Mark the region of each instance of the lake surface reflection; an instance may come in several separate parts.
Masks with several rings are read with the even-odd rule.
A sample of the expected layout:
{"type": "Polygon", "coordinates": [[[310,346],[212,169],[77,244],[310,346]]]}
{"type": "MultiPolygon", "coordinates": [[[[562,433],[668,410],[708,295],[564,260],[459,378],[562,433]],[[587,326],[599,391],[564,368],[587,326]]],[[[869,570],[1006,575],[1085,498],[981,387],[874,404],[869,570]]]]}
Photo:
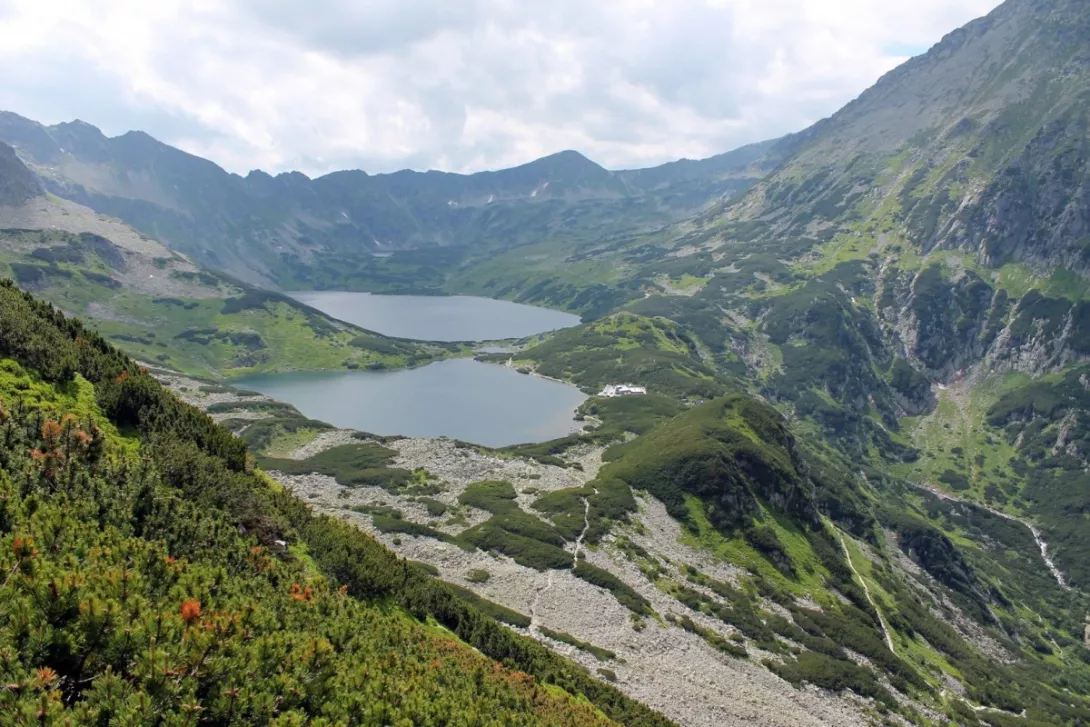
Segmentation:
{"type": "Polygon", "coordinates": [[[335,318],[388,336],[435,341],[475,341],[520,338],[576,325],[580,322],[579,317],[569,313],[507,301],[467,296],[436,296],[378,295],[367,293],[332,291],[305,291],[289,293],[292,297],[335,318]]]}
{"type": "Polygon", "coordinates": [[[518,373],[508,367],[455,358],[404,371],[301,372],[257,375],[234,381],[235,385],[260,392],[295,406],[306,416],[341,427],[379,434],[430,437],[445,436],[491,447],[551,440],[574,431],[573,412],[587,397],[575,387],[563,383],[518,373]]]}

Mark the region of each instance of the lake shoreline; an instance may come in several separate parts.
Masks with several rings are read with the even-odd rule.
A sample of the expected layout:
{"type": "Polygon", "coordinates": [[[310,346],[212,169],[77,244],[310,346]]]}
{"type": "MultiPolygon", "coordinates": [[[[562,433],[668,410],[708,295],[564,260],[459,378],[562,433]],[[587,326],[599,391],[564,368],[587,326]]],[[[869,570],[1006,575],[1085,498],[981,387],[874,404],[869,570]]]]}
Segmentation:
{"type": "Polygon", "coordinates": [[[473,298],[524,305],[565,314],[578,315],[569,310],[535,303],[523,303],[510,298],[494,297],[476,293],[439,291],[433,288],[409,288],[386,291],[308,289],[286,290],[279,292],[293,298],[298,294],[328,293],[332,292],[349,293],[386,297],[404,297],[453,298],[473,298]]]}
{"type": "Polygon", "coordinates": [[[338,428],[370,432],[381,435],[432,438],[447,437],[493,448],[554,440],[581,431],[582,424],[574,418],[587,396],[571,383],[523,374],[508,366],[489,364],[466,358],[441,360],[415,369],[387,371],[298,372],[282,374],[262,374],[234,380],[231,385],[254,390],[271,399],[292,405],[307,418],[325,422],[338,428]]]}

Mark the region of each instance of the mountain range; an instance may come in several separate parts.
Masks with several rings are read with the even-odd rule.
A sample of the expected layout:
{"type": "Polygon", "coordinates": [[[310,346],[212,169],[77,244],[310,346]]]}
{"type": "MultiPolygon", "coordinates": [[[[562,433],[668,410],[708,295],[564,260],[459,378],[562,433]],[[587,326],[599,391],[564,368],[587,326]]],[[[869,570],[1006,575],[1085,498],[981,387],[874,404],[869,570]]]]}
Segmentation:
{"type": "Polygon", "coordinates": [[[263,285],[307,286],[306,266],[320,266],[328,256],[395,251],[430,246],[507,246],[507,237],[534,235],[517,227],[568,206],[589,207],[596,220],[635,225],[661,223],[694,211],[711,199],[745,189],[765,169],[767,142],[699,161],[682,160],[651,169],[612,172],[574,151],[564,151],[514,168],[468,175],[407,171],[373,176],[359,170],[336,172],[312,179],[298,172],[270,175],[256,169],[243,178],[136,131],[112,138],[80,120],[48,127],[6,111],[0,114],[0,140],[14,147],[51,192],[117,218],[191,256],[197,262],[263,285]]]}

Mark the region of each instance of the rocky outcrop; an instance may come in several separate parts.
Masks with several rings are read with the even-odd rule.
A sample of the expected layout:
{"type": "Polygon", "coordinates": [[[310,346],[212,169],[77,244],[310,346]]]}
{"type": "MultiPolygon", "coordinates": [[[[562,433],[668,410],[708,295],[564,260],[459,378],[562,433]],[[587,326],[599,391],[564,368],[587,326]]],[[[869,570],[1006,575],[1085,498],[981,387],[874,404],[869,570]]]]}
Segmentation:
{"type": "Polygon", "coordinates": [[[922,386],[912,386],[917,374],[938,382],[950,382],[978,363],[994,371],[1016,371],[1036,376],[1059,370],[1090,358],[1090,302],[1076,302],[1032,290],[1015,300],[1003,289],[995,287],[978,274],[941,261],[935,261],[912,279],[901,271],[886,275],[881,282],[879,316],[886,325],[887,345],[893,350],[903,350],[915,373],[894,370],[891,375],[897,402],[907,414],[919,413],[922,405],[929,409],[934,401],[906,396],[905,388],[922,390],[922,386]]]}
{"type": "Polygon", "coordinates": [[[946,380],[981,356],[988,341],[984,333],[993,307],[1004,305],[1005,297],[997,298],[992,288],[973,272],[962,273],[953,280],[948,279],[941,265],[933,264],[924,269],[913,282],[908,302],[901,312],[902,319],[899,326],[904,333],[906,347],[928,375],[939,380],[946,380]]]}
{"type": "Polygon", "coordinates": [[[974,202],[962,210],[952,224],[948,244],[977,252],[983,262],[995,266],[1008,262],[1025,262],[1037,268],[1065,268],[1090,276],[1090,114],[1090,92],[1069,101],[1071,107],[1065,114],[1042,127],[1020,154],[993,179],[974,202]]]}
{"type": "Polygon", "coordinates": [[[937,581],[963,596],[975,607],[975,617],[986,623],[991,620],[987,605],[989,601],[972,567],[948,538],[936,529],[918,521],[901,525],[898,534],[898,544],[907,555],[937,581]]]}

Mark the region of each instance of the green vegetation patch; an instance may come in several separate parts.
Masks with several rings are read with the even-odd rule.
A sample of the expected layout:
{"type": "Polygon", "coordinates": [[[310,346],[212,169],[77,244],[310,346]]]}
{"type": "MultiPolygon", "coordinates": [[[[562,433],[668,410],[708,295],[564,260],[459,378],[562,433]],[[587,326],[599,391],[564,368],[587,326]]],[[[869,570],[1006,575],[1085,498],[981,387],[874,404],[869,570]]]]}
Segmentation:
{"type": "Polygon", "coordinates": [[[779,663],[768,659],[764,661],[765,666],[787,681],[798,687],[804,682],[835,692],[850,690],[861,696],[872,698],[887,709],[896,709],[897,703],[894,697],[878,680],[872,671],[847,660],[833,658],[820,652],[805,651],[795,657],[779,663]]]}
{"type": "MultiPolygon", "coordinates": [[[[516,492],[511,483],[498,481],[484,481],[472,484],[458,497],[461,504],[484,510],[493,515],[489,520],[465,531],[457,537],[460,542],[486,550],[493,550],[504,554],[522,565],[540,570],[559,569],[573,569],[574,574],[592,584],[610,591],[619,602],[637,614],[651,613],[650,605],[644,598],[609,572],[583,562],[573,564],[573,556],[563,549],[567,541],[562,532],[571,530],[571,524],[564,516],[570,503],[579,498],[567,492],[551,501],[559,508],[555,513],[568,527],[559,528],[521,510],[515,500],[516,492]]],[[[624,483],[618,483],[621,492],[614,491],[612,497],[632,497],[624,483]]],[[[601,503],[608,503],[611,495],[604,492],[601,503]]],[[[587,493],[593,495],[588,485],[587,493]]]]}
{"type": "Polygon", "coordinates": [[[799,462],[792,438],[776,409],[743,395],[731,395],[694,408],[631,442],[612,448],[605,453],[610,462],[603,471],[603,476],[622,480],[635,489],[646,490],[664,503],[671,515],[684,523],[690,518],[684,495],[695,495],[707,504],[709,518],[716,527],[729,531],[761,515],[761,502],[776,503],[782,511],[816,527],[818,520],[810,486],[799,473],[799,462]]]}
{"type": "Polygon", "coordinates": [[[466,574],[466,578],[470,583],[482,584],[487,582],[490,578],[490,573],[484,569],[473,569],[466,574]]]}
{"type": "Polygon", "coordinates": [[[288,454],[311,441],[321,432],[331,430],[332,426],[323,422],[306,418],[301,416],[282,417],[274,416],[267,418],[247,421],[247,426],[240,436],[253,452],[270,456],[277,456],[281,454],[288,454]]]}
{"type": "Polygon", "coordinates": [[[616,653],[607,649],[602,648],[585,641],[580,640],[573,636],[564,632],[555,631],[546,627],[539,627],[540,631],[546,636],[553,639],[575,647],[592,655],[600,661],[608,661],[616,659],[616,653]]]}
{"type": "Polygon", "coordinates": [[[511,558],[518,564],[541,571],[572,568],[572,556],[560,547],[534,538],[519,534],[505,528],[506,521],[494,522],[495,518],[462,532],[458,537],[459,541],[486,551],[496,551],[511,558]]]}
{"type": "Polygon", "coordinates": [[[387,467],[397,452],[375,443],[339,445],[304,460],[264,457],[258,457],[258,463],[262,468],[294,475],[318,473],[335,478],[340,485],[347,487],[375,486],[390,490],[396,490],[412,481],[414,474],[406,470],[387,467]]]}
{"type": "Polygon", "coordinates": [[[702,362],[697,344],[674,322],[661,318],[648,318],[629,313],[620,313],[595,322],[556,333],[546,341],[523,351],[518,357],[535,362],[537,372],[551,377],[572,381],[586,389],[598,390],[605,384],[626,382],[646,386],[650,391],[676,398],[710,398],[723,393],[724,389],[716,371],[702,362]]]}
{"type": "Polygon", "coordinates": [[[388,515],[374,514],[371,519],[374,526],[379,532],[390,534],[403,534],[418,537],[426,537],[445,542],[455,542],[449,536],[429,526],[406,520],[401,517],[393,517],[388,515]]]}
{"type": "Polygon", "coordinates": [[[581,406],[579,413],[602,420],[602,427],[593,431],[599,441],[607,441],[629,432],[639,435],[646,433],[663,420],[671,418],[685,410],[685,406],[678,399],[653,392],[643,396],[607,397],[592,397],[581,406]]]}

